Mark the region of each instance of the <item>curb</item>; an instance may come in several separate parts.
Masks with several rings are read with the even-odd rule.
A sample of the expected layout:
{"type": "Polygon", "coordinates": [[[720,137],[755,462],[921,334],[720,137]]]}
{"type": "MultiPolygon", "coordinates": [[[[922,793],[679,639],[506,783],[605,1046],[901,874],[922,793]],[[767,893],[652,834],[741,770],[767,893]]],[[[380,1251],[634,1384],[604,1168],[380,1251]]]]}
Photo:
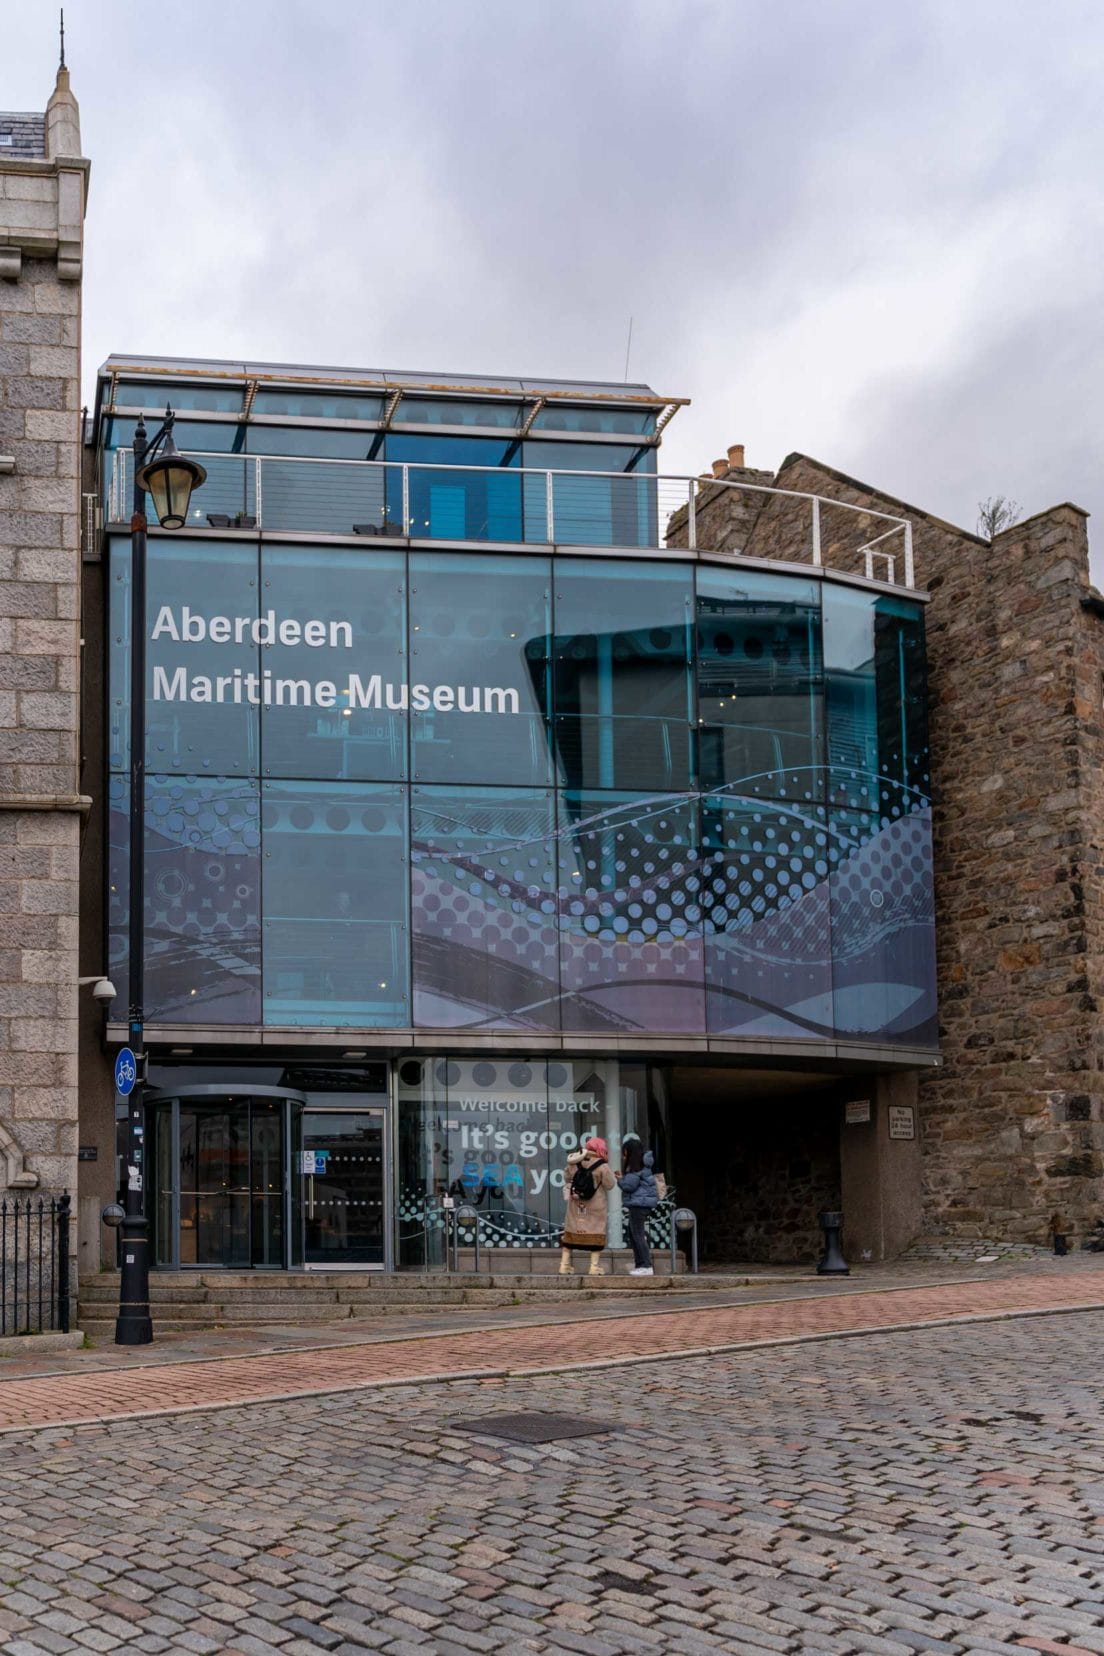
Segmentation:
{"type": "Polygon", "coordinates": [[[228,1401],[171,1406],[158,1409],[0,1427],[0,1436],[128,1425],[133,1422],[215,1412],[365,1391],[386,1390],[472,1381],[532,1379],[567,1373],[582,1373],[713,1356],[730,1355],[837,1340],[1047,1316],[1073,1315],[1104,1311],[1104,1300],[1089,1304],[970,1313],[892,1324],[863,1326],[852,1329],[783,1336],[754,1341],[705,1346],[579,1363],[566,1363],[538,1368],[462,1370],[414,1376],[361,1380],[345,1384],[262,1394],[228,1401]]]}
{"type": "Polygon", "coordinates": [[[24,1356],[28,1351],[52,1351],[78,1349],[83,1346],[85,1334],[75,1330],[68,1333],[55,1331],[2,1337],[0,1341],[0,1358],[24,1356]]]}

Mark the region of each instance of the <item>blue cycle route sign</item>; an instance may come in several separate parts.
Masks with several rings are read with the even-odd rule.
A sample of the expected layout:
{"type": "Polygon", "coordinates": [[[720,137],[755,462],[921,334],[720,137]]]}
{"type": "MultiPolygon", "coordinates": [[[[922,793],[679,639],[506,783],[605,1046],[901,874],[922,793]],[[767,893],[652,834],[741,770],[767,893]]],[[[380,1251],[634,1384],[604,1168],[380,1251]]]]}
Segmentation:
{"type": "Polygon", "coordinates": [[[129,1047],[125,1047],[118,1053],[115,1063],[114,1074],[115,1086],[120,1095],[124,1097],[128,1096],[133,1089],[137,1078],[137,1066],[134,1053],[129,1047]]]}

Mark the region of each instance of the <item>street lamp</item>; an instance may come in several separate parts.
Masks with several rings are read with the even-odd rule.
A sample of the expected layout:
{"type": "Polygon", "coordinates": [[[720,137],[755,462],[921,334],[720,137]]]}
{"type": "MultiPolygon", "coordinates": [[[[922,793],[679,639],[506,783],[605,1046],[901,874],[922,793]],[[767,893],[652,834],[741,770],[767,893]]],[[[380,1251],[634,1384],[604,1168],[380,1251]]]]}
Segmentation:
{"type": "Polygon", "coordinates": [[[141,421],[136,429],[134,450],[136,499],[139,491],[148,490],[153,497],[154,508],[161,527],[172,531],[185,526],[191,493],[206,480],[206,471],[199,463],[179,453],[173,440],[171,428],[175,415],[167,408],[165,422],[153,442],[144,452],[153,456],[140,465],[138,442],[145,437],[144,425],[141,421]]]}
{"type": "Polygon", "coordinates": [[[128,1098],[119,1308],[115,1332],[116,1345],[143,1345],[153,1340],[149,1296],[148,1226],[145,1212],[144,1029],[144,845],[146,576],[147,526],[144,496],[149,489],[160,527],[172,530],[185,526],[191,493],[205,481],[207,471],[195,461],[178,453],[172,435],[174,412],[167,406],[163,423],[151,441],[140,416],[133,438],[134,491],[131,527],[130,821],[129,922],[129,1042],[135,1056],[136,1080],[128,1098]]]}

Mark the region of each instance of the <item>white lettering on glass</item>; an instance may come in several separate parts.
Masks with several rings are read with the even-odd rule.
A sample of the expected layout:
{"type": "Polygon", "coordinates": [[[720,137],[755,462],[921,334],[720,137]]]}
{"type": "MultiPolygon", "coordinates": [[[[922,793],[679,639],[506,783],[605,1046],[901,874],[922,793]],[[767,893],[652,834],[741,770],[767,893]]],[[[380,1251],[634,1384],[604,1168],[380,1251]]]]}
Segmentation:
{"type": "MultiPolygon", "coordinates": [[[[520,714],[520,691],[510,687],[385,681],[381,673],[350,673],[342,688],[331,678],[282,677],[271,667],[258,672],[239,667],[220,674],[191,673],[184,665],[155,664],[152,669],[152,697],[154,701],[332,709],[343,699],[342,713],[384,708],[395,712],[520,714]]],[[[353,648],[351,622],[279,616],[273,608],[258,616],[204,615],[187,605],[176,608],[167,604],[159,607],[150,634],[152,641],[167,638],[179,644],[201,643],[272,647],[353,648]]]]}

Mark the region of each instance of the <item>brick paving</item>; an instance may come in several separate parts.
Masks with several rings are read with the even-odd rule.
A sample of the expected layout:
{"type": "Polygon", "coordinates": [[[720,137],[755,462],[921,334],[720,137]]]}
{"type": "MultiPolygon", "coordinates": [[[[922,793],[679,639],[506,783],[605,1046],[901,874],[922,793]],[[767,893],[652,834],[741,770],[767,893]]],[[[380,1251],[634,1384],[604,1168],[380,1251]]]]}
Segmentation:
{"type": "Polygon", "coordinates": [[[941,1320],[1104,1305],[1104,1261],[1088,1255],[1093,1265],[1066,1276],[1040,1271],[991,1280],[851,1294],[603,1318],[598,1324],[574,1325],[567,1309],[556,1323],[439,1333],[204,1362],[168,1363],[10,1380],[0,1384],[0,1433],[26,1426],[118,1419],[144,1414],[238,1404],[428,1378],[535,1372],[567,1364],[667,1355],[783,1339],[797,1339],[941,1320]]]}
{"type": "Polygon", "coordinates": [[[498,1650],[608,1656],[638,1651],[829,1656],[1104,1653],[1104,1429],[1100,1356],[1104,1311],[932,1327],[604,1370],[341,1393],[220,1412],[10,1434],[0,1456],[0,1650],[6,1656],[111,1650],[300,1656],[382,1650],[392,1656],[464,1656],[498,1650]],[[517,1409],[568,1411],[610,1426],[609,1435],[528,1447],[454,1429],[483,1415],[517,1409]]]}

